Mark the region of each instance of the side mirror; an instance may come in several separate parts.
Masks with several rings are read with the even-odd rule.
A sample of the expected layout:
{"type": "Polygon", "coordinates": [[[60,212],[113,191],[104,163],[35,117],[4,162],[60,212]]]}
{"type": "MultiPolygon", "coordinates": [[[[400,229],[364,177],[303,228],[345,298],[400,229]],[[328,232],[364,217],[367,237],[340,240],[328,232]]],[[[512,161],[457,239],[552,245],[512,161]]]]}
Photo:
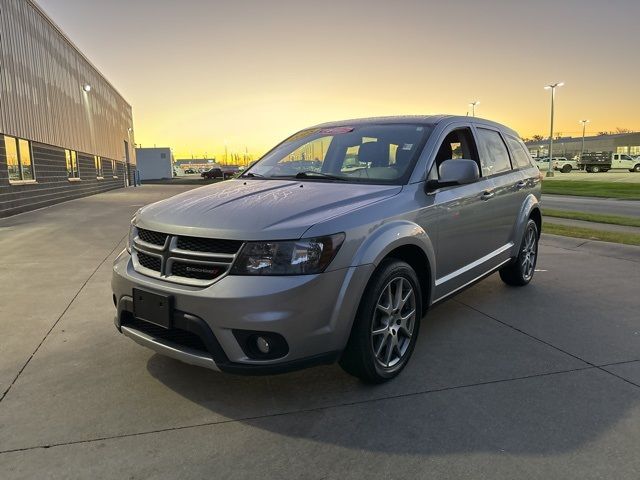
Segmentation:
{"type": "Polygon", "coordinates": [[[426,186],[429,191],[439,188],[457,185],[462,185],[476,182],[480,177],[478,166],[474,160],[464,159],[452,159],[443,161],[439,168],[440,180],[429,180],[426,186]]]}

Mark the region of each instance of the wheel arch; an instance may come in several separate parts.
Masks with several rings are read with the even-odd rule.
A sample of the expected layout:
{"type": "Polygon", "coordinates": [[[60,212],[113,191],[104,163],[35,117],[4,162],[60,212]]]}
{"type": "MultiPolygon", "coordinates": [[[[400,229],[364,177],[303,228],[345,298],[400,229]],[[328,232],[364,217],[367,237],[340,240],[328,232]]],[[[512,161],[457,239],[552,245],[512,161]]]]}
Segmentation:
{"type": "Polygon", "coordinates": [[[397,221],[385,225],[372,234],[363,244],[354,259],[359,264],[371,263],[378,267],[382,261],[388,258],[396,258],[411,265],[419,279],[422,292],[422,309],[424,313],[431,303],[431,296],[434,288],[435,254],[432,240],[426,231],[418,225],[409,221],[397,221]]]}
{"type": "Polygon", "coordinates": [[[513,228],[512,237],[514,245],[512,252],[513,257],[517,256],[522,236],[527,223],[530,218],[534,220],[538,227],[538,233],[541,234],[542,217],[538,198],[534,194],[529,194],[523,202],[513,228]]]}

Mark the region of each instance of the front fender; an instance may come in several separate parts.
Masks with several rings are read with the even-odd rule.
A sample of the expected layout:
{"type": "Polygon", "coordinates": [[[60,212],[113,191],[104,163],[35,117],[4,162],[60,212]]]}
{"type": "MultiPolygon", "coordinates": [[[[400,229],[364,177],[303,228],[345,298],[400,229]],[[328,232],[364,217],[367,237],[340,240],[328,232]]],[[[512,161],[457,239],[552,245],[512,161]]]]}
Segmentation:
{"type": "Polygon", "coordinates": [[[361,244],[352,261],[353,266],[372,264],[378,266],[383,259],[392,251],[397,248],[408,245],[419,247],[426,256],[430,267],[428,272],[430,285],[430,291],[433,292],[434,282],[433,273],[435,270],[435,259],[434,248],[432,240],[427,232],[417,224],[407,220],[398,220],[383,224],[370,234],[365,241],[361,244]]]}

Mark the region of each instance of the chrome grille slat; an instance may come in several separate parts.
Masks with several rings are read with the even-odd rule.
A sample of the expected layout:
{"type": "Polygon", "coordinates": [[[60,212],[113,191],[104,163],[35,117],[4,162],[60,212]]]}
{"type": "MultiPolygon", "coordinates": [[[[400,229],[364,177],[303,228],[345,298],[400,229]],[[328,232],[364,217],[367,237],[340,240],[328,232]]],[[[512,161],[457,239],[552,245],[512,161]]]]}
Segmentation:
{"type": "Polygon", "coordinates": [[[134,258],[134,269],[144,275],[176,283],[195,286],[208,286],[226,275],[229,271],[244,242],[233,240],[225,240],[191,237],[185,237],[138,228],[133,242],[134,258]],[[191,248],[199,247],[208,249],[207,251],[179,248],[178,245],[191,248]],[[213,247],[218,247],[223,251],[214,251],[213,247]]]}

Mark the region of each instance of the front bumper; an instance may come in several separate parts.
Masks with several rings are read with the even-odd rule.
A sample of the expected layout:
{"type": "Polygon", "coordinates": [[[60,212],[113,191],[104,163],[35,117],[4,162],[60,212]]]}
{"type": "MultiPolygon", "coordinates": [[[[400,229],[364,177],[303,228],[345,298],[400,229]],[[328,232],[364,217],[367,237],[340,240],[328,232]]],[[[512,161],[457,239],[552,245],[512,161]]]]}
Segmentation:
{"type": "Polygon", "coordinates": [[[346,345],[362,293],[375,265],[366,265],[331,271],[316,275],[275,277],[226,276],[206,288],[202,288],[176,284],[142,275],[134,270],[129,253],[123,250],[114,263],[112,286],[117,307],[115,325],[121,332],[135,341],[160,353],[194,365],[227,372],[269,374],[301,368],[320,363],[333,363],[346,345]],[[188,345],[179,344],[152,331],[143,331],[127,321],[133,318],[132,288],[140,288],[153,292],[172,296],[174,308],[173,321],[181,330],[194,333],[203,341],[206,348],[192,348],[188,345]],[[234,330],[266,331],[282,335],[288,344],[288,352],[280,358],[269,360],[258,360],[248,357],[234,334],[234,330]]]}

